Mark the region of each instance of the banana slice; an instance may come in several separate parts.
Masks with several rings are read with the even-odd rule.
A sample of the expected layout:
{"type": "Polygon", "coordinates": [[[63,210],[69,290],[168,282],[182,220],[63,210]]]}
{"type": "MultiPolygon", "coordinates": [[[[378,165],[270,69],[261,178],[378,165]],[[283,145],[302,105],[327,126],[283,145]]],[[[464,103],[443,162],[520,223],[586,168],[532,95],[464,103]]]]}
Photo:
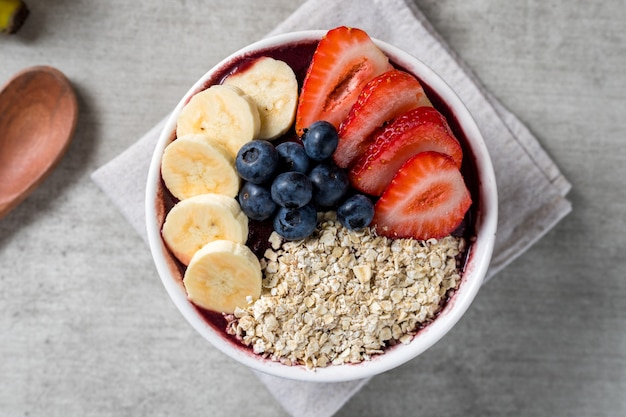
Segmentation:
{"type": "Polygon", "coordinates": [[[233,198],[218,194],[201,194],[178,202],[167,215],[162,228],[162,236],[167,246],[172,252],[183,264],[188,265],[193,255],[201,248],[208,243],[217,240],[227,240],[239,243],[245,243],[248,235],[248,219],[241,209],[237,201],[233,198]]]}
{"type": "Polygon", "coordinates": [[[194,95],[191,99],[183,108],[177,119],[177,138],[191,134],[204,134],[216,140],[226,148],[235,158],[240,147],[244,144],[258,137],[261,123],[258,109],[253,99],[245,94],[242,90],[234,86],[214,85],[194,95]]]}
{"type": "Polygon", "coordinates": [[[282,61],[267,57],[262,57],[257,59],[248,67],[227,77],[224,81],[223,85],[233,85],[241,89],[255,101],[258,107],[261,121],[261,127],[258,139],[274,139],[286,133],[293,123],[297,107],[298,93],[298,86],[295,74],[289,65],[282,61]]]}
{"type": "Polygon", "coordinates": [[[253,300],[258,299],[261,293],[262,277],[261,267],[257,258],[249,248],[242,244],[224,240],[216,240],[204,246],[195,253],[184,274],[183,283],[187,291],[188,298],[195,304],[203,308],[216,312],[233,313],[236,307],[245,308],[248,296],[253,300]]]}
{"type": "Polygon", "coordinates": [[[166,147],[161,162],[161,173],[166,186],[173,195],[180,200],[186,199],[196,195],[210,193],[221,194],[231,197],[235,197],[239,191],[240,183],[240,178],[235,169],[235,161],[231,154],[221,145],[216,140],[204,135],[188,135],[177,138],[166,147]]]}

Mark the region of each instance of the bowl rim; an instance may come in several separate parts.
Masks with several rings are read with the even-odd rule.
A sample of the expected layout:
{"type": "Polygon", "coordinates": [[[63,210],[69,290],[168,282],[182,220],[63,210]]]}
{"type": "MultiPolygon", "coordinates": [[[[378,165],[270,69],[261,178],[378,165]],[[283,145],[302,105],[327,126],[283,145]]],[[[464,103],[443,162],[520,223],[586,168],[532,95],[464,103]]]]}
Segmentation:
{"type": "Polygon", "coordinates": [[[465,270],[458,290],[435,320],[419,332],[409,345],[399,344],[383,354],[375,356],[370,360],[354,364],[335,365],[310,370],[300,365],[290,366],[269,360],[253,353],[248,348],[236,348],[232,340],[227,340],[209,325],[187,298],[181,286],[173,276],[163,254],[168,250],[162,240],[155,205],[160,177],[160,165],[161,157],[175,130],[177,116],[190,97],[206,86],[206,81],[226,65],[236,58],[254,51],[275,47],[287,43],[295,43],[321,39],[328,30],[307,30],[287,33],[265,38],[246,46],[231,54],[215,65],[196,81],[180,100],[165,122],[152,156],[147,177],[145,201],[146,229],[150,250],[159,276],[169,296],[189,324],[217,349],[231,358],[257,371],[288,379],[313,382],[340,382],[367,378],[395,368],[418,356],[439,341],[459,321],[475,298],[483,282],[492,256],[496,233],[498,212],[496,182],[493,167],[485,142],[475,121],[467,108],[451,87],[429,67],[416,57],[386,42],[371,38],[397,64],[417,75],[437,93],[455,115],[468,140],[476,165],[480,199],[475,228],[478,239],[471,245],[465,270]]]}

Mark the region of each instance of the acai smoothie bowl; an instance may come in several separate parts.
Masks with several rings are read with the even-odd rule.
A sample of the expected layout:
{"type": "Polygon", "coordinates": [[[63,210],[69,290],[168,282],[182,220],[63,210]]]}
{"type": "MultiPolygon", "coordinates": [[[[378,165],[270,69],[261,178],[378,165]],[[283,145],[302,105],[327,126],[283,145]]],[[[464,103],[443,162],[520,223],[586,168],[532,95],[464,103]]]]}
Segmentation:
{"type": "Polygon", "coordinates": [[[154,262],[167,292],[187,321],[208,341],[228,356],[257,371],[294,380],[325,382],[356,380],[385,372],[413,359],[441,339],[460,319],[474,299],[484,279],[493,251],[497,218],[497,190],[490,158],[476,123],[457,95],[440,77],[418,59],[357,29],[342,26],[333,29],[290,33],[265,39],[239,50],[215,66],[191,87],[172,112],[158,141],[149,169],[146,196],[147,231],[154,262]]]}

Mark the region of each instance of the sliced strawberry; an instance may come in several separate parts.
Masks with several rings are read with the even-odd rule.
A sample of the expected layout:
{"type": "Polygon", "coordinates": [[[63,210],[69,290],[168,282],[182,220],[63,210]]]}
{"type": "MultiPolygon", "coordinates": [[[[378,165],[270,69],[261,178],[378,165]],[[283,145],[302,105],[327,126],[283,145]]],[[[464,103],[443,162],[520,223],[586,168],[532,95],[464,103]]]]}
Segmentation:
{"type": "Polygon", "coordinates": [[[314,54],[303,83],[298,105],[295,124],[297,133],[301,136],[306,128],[314,122],[320,120],[326,120],[338,128],[340,123],[347,115],[362,89],[371,79],[392,68],[386,55],[380,50],[363,30],[343,26],[331,30],[321,39],[314,54]]]}
{"type": "Polygon", "coordinates": [[[373,141],[352,166],[349,171],[349,177],[353,187],[365,193],[378,196],[391,181],[398,169],[410,158],[418,153],[426,151],[436,151],[450,156],[458,169],[461,165],[462,159],[462,149],[459,143],[452,133],[445,119],[438,111],[431,107],[418,107],[398,117],[374,135],[373,141]]]}
{"type": "Polygon", "coordinates": [[[387,122],[414,108],[422,106],[432,106],[418,80],[414,76],[399,70],[391,70],[380,75],[367,83],[359,95],[357,101],[352,107],[347,117],[342,122],[338,131],[340,139],[337,149],[333,156],[336,164],[345,169],[364,151],[371,141],[373,132],[387,122]]]}
{"type": "Polygon", "coordinates": [[[449,156],[435,152],[423,152],[412,157],[400,169],[375,205],[375,213],[372,224],[376,226],[378,234],[392,238],[412,238],[423,240],[447,236],[459,226],[471,204],[471,197],[460,172],[455,163],[449,156]]]}

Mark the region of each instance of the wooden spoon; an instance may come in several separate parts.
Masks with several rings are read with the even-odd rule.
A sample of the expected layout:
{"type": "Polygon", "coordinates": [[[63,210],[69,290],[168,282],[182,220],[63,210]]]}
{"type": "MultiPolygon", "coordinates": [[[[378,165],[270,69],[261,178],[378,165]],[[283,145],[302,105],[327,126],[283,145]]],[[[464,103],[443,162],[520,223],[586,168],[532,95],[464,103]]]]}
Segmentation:
{"type": "Polygon", "coordinates": [[[15,76],[0,90],[0,219],[4,216],[28,196],[51,172],[58,163],[69,146],[77,123],[78,107],[76,96],[67,78],[57,69],[46,66],[36,66],[22,71],[15,76]]]}

